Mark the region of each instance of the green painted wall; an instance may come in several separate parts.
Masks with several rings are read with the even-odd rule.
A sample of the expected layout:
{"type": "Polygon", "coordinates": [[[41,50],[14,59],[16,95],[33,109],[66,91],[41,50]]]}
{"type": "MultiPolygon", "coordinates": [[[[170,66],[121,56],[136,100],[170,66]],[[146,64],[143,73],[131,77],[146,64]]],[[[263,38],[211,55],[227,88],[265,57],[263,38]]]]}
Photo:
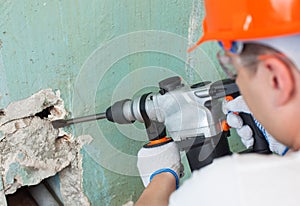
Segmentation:
{"type": "MultiPolygon", "coordinates": [[[[24,98],[41,89],[48,88],[59,89],[65,102],[66,107],[71,116],[85,115],[104,111],[113,101],[134,96],[153,89],[159,80],[177,74],[181,76],[189,83],[205,79],[214,80],[223,77],[217,65],[214,57],[217,48],[215,44],[206,44],[193,55],[200,54],[200,64],[193,70],[185,66],[189,21],[193,5],[198,1],[158,0],[143,1],[137,0],[120,1],[114,0],[42,0],[14,1],[0,0],[0,38],[1,42],[0,59],[0,107],[5,107],[9,102],[24,98]],[[187,77],[186,73],[191,70],[192,74],[187,77]]],[[[94,138],[94,142],[82,150],[83,158],[84,191],[93,205],[121,205],[130,200],[136,200],[143,188],[135,167],[136,153],[146,139],[146,135],[141,124],[121,126],[104,121],[99,121],[94,123],[87,123],[71,128],[76,135],[83,134],[91,134],[94,138]]],[[[240,144],[235,142],[235,147],[239,148],[240,144]]]]}

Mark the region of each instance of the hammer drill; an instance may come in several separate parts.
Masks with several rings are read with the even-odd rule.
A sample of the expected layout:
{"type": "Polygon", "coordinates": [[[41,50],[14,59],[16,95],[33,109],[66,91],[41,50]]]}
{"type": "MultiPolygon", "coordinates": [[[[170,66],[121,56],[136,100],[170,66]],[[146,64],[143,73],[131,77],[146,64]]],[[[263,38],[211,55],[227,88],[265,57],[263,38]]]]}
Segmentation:
{"type": "MultiPolygon", "coordinates": [[[[239,90],[234,80],[226,79],[214,82],[202,82],[189,86],[183,84],[180,77],[176,76],[159,81],[159,92],[144,94],[134,100],[126,99],[116,102],[103,113],[67,120],[57,120],[52,123],[55,128],[64,127],[76,123],[106,118],[110,121],[121,124],[130,124],[136,121],[144,123],[147,133],[150,142],[143,147],[156,147],[167,143],[170,141],[175,141],[181,150],[186,152],[187,157],[191,170],[195,170],[203,167],[212,162],[214,158],[231,154],[227,138],[230,134],[229,130],[226,126],[225,116],[221,110],[222,106],[220,99],[226,96],[231,96],[234,98],[240,95],[239,90]],[[167,137],[167,133],[171,138],[167,137]]],[[[252,128],[254,135],[254,145],[251,152],[264,153],[270,153],[267,143],[261,132],[256,126],[251,115],[244,113],[239,114],[246,124],[252,128]]]]}

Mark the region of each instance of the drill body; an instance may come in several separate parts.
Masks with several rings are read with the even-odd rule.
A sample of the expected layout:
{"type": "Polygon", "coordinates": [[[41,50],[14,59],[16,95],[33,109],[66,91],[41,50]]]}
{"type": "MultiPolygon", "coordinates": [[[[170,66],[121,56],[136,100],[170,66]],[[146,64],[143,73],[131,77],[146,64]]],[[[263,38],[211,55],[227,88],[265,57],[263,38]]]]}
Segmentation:
{"type": "Polygon", "coordinates": [[[212,82],[204,82],[189,86],[182,84],[180,77],[172,77],[159,82],[159,92],[145,94],[133,100],[127,99],[116,102],[111,107],[107,109],[106,114],[107,119],[113,122],[124,124],[128,124],[137,121],[144,123],[148,134],[149,140],[152,141],[165,138],[167,132],[178,145],[180,149],[186,151],[192,170],[201,168],[212,161],[216,157],[231,154],[226,137],[230,134],[222,130],[222,121],[226,118],[222,112],[220,98],[230,94],[238,93],[239,91],[233,80],[228,80],[211,83],[212,82]]]}
{"type": "MultiPolygon", "coordinates": [[[[220,157],[231,153],[227,139],[230,134],[229,128],[224,127],[225,117],[222,111],[222,103],[221,99],[228,95],[234,98],[240,95],[239,90],[234,80],[226,79],[213,82],[202,82],[189,86],[183,84],[180,77],[172,77],[159,82],[159,91],[155,93],[148,93],[132,100],[128,99],[121,100],[115,103],[106,110],[106,112],[67,120],[56,120],[52,122],[53,128],[59,128],[82,122],[92,121],[105,118],[112,122],[123,124],[130,124],[136,121],[143,122],[150,142],[143,147],[154,147],[174,141],[178,144],[179,149],[186,152],[189,163],[192,170],[200,168],[212,162],[214,158],[220,157]],[[168,139],[167,134],[172,137],[168,139]]],[[[271,153],[269,146],[264,136],[258,127],[257,127],[251,114],[245,113],[238,113],[242,119],[244,124],[249,126],[253,132],[254,144],[252,149],[245,152],[252,152],[266,154],[271,153]]]]}

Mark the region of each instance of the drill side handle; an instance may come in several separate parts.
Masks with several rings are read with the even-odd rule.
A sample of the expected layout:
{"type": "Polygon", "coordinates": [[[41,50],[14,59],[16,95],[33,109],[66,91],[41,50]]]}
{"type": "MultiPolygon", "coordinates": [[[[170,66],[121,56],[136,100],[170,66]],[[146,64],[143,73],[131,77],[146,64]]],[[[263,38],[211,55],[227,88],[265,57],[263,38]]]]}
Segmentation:
{"type": "Polygon", "coordinates": [[[254,142],[253,147],[251,150],[247,150],[247,153],[250,152],[262,154],[270,154],[272,153],[269,148],[269,145],[265,138],[263,134],[260,130],[255,123],[253,118],[251,114],[241,112],[240,114],[239,112],[239,116],[243,119],[244,125],[247,125],[252,129],[253,133],[254,142]]]}
{"type": "MultiPolygon", "coordinates": [[[[263,154],[270,154],[271,152],[268,143],[259,128],[257,127],[251,114],[241,112],[240,111],[239,116],[243,119],[244,125],[249,125],[253,132],[254,143],[253,148],[252,150],[247,150],[247,152],[251,152],[263,154]]],[[[209,92],[213,99],[222,98],[220,97],[229,96],[235,98],[240,95],[239,89],[235,82],[235,80],[229,79],[225,79],[214,82],[211,86],[209,92]]]]}

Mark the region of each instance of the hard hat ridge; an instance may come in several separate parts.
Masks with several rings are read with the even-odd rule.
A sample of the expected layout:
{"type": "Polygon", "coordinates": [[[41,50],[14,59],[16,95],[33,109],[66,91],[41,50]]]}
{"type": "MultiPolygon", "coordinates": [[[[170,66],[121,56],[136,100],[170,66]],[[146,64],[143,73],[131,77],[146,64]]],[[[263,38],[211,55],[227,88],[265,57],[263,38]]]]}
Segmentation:
{"type": "Polygon", "coordinates": [[[226,49],[230,49],[232,42],[239,41],[246,41],[291,35],[300,34],[300,14],[299,10],[300,6],[300,0],[255,0],[205,0],[205,5],[206,15],[203,22],[203,35],[195,45],[188,50],[190,52],[202,43],[206,41],[215,40],[220,41],[226,49]]]}

